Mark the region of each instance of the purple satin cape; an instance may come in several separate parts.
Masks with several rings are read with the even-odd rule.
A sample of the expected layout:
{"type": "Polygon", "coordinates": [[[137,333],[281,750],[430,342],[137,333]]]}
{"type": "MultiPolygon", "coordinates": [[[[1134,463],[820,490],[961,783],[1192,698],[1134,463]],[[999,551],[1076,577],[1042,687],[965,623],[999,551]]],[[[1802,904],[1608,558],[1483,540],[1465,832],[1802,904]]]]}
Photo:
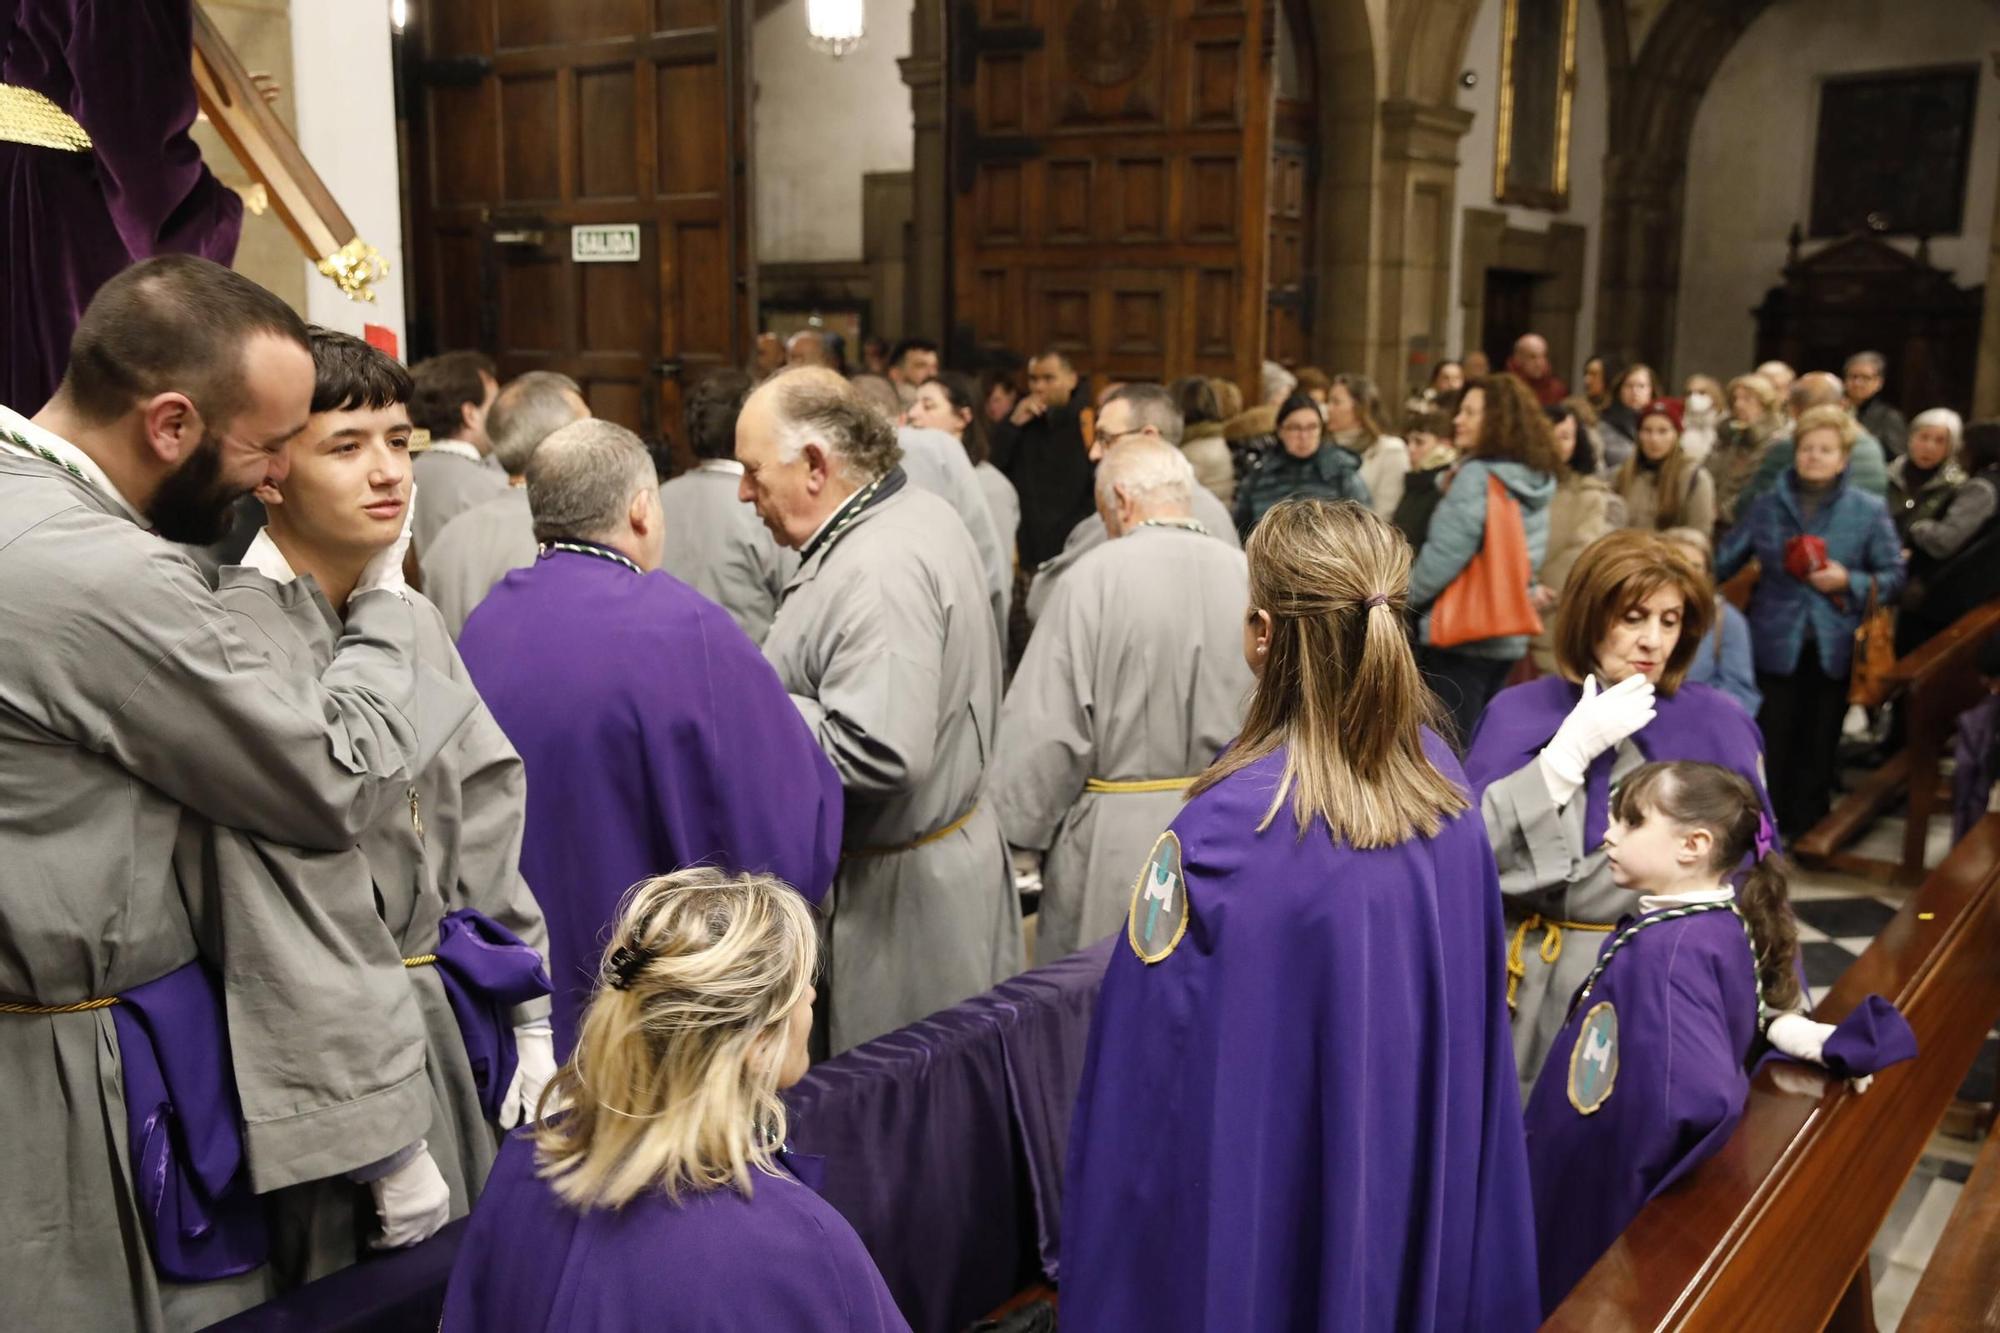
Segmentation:
{"type": "MultiPolygon", "coordinates": [[[[1538,1324],[1531,1200],[1507,1010],[1501,901],[1495,865],[1477,809],[1460,812],[1433,837],[1363,852],[1332,841],[1318,822],[1301,837],[1289,800],[1259,833],[1286,759],[1282,749],[1189,801],[1172,827],[1181,842],[1189,924],[1171,953],[1150,966],[1118,938],[1095,1012],[1071,1131],[1062,1224],[1062,1317],[1064,1328],[1169,1333],[1226,1330],[1527,1330],[1538,1324]]],[[[1430,762],[1461,785],[1464,777],[1446,745],[1427,734],[1430,762]]]]}
{"type": "Polygon", "coordinates": [[[576,1210],[536,1174],[533,1137],[519,1131],[506,1140],[472,1216],[447,1288],[441,1329],[448,1333],[647,1333],[664,1328],[799,1333],[909,1333],[854,1229],[805,1182],[815,1162],[781,1155],[779,1175],[755,1174],[751,1199],[727,1188],[683,1195],[677,1204],[661,1194],[644,1195],[618,1210],[576,1210]]]}
{"type": "MultiPolygon", "coordinates": [[[[1728,696],[1703,684],[1683,683],[1673,696],[1655,693],[1656,718],[1631,739],[1647,761],[1693,761],[1713,763],[1737,772],[1751,782],[1769,814],[1770,803],[1762,772],[1763,739],[1754,721],[1728,696]]],[[[1490,703],[1471,739],[1464,766],[1477,802],[1489,785],[1520,770],[1538,756],[1582,697],[1582,687],[1553,674],[1504,690],[1490,703]]],[[[1592,852],[1602,843],[1609,816],[1610,776],[1615,760],[1615,748],[1595,759],[1586,773],[1585,847],[1592,852]]]]}
{"type": "Polygon", "coordinates": [[[269,1241],[263,1204],[250,1190],[221,994],[207,970],[197,960],[122,994],[110,1011],[117,1035],[133,1176],[155,1265],[162,1277],[178,1282],[201,1282],[242,1274],[266,1262],[269,1241]]]}
{"type": "Polygon", "coordinates": [[[517,1058],[511,1013],[516,1006],[550,994],[551,984],[540,953],[489,917],[468,908],[451,912],[440,922],[437,970],[465,1045],[485,1116],[496,1121],[515,1071],[517,1058]]]}
{"type": "MultiPolygon", "coordinates": [[[[1528,1154],[1533,1180],[1543,1310],[1551,1313],[1649,1200],[1715,1153],[1731,1134],[1748,1100],[1747,1064],[1759,1042],[1756,965],[1741,921],[1733,911],[1721,910],[1645,926],[1630,937],[1571,1013],[1532,1090],[1526,1110],[1528,1154]],[[1587,1115],[1572,1095],[1581,1091],[1583,1106],[1593,1104],[1587,1071],[1572,1075],[1579,1032],[1604,1003],[1615,1017],[1616,1070],[1607,1096],[1587,1115]]],[[[1604,1044],[1601,1014],[1595,1041],[1604,1044]]]]}

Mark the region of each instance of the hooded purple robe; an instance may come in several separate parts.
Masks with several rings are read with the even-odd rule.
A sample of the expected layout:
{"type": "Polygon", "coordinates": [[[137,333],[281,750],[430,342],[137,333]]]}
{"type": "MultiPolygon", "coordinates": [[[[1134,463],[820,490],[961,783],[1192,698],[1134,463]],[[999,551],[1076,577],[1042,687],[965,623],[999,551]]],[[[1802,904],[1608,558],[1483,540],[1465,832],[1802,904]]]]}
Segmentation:
{"type": "MultiPolygon", "coordinates": [[[[1143,876],[1098,998],[1070,1139],[1061,1254],[1063,1326],[1089,1330],[1516,1330],[1536,1327],[1532,1212],[1507,1014],[1500,897],[1494,863],[1476,807],[1450,819],[1436,836],[1363,852],[1332,841],[1320,823],[1301,837],[1289,798],[1260,833],[1286,758],[1282,749],[1189,801],[1170,831],[1180,844],[1186,927],[1171,951],[1148,965],[1132,940],[1163,941],[1181,895],[1171,880],[1143,876]]],[[[1446,745],[1426,734],[1430,762],[1461,785],[1464,777],[1446,745]]]]}
{"type": "Polygon", "coordinates": [[[558,551],[506,576],[470,616],[457,646],[482,697],[525,763],[528,813],[520,866],[548,921],[557,1056],[567,1057],[592,986],[607,930],[626,889],[649,877],[696,864],[777,875],[817,905],[838,869],[844,799],[839,780],[766,658],[724,610],[662,571],[642,575],[612,560],[558,551]]]}
{"type": "Polygon", "coordinates": [[[908,1333],[908,1328],[853,1228],[804,1181],[810,1172],[782,1156],[780,1173],[755,1173],[751,1198],[726,1187],[682,1196],[677,1204],[662,1194],[647,1194],[619,1209],[580,1210],[566,1203],[536,1174],[533,1138],[519,1131],[505,1142],[464,1237],[446,1294],[442,1333],[647,1333],[664,1327],[702,1333],[908,1333]]]}

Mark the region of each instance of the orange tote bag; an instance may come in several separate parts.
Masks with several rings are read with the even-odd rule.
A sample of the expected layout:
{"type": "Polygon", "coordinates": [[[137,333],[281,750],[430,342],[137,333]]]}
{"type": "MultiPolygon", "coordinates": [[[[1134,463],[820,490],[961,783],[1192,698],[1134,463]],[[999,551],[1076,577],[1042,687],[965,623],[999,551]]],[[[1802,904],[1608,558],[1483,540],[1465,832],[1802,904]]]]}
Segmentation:
{"type": "Polygon", "coordinates": [[[1485,528],[1481,549],[1437,598],[1430,615],[1430,646],[1445,648],[1501,637],[1538,634],[1544,626],[1529,597],[1532,569],[1520,506],[1499,478],[1489,473],[1485,528]]]}

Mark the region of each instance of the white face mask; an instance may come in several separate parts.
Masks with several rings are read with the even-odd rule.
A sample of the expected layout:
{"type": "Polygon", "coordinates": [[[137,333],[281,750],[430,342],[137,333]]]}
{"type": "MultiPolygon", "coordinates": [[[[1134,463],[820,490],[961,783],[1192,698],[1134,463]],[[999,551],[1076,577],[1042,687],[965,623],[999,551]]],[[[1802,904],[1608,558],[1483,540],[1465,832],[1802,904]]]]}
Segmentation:
{"type": "Polygon", "coordinates": [[[1707,393],[1698,391],[1689,395],[1686,400],[1686,407],[1690,413],[1704,413],[1710,411],[1713,406],[1713,401],[1707,393]]]}

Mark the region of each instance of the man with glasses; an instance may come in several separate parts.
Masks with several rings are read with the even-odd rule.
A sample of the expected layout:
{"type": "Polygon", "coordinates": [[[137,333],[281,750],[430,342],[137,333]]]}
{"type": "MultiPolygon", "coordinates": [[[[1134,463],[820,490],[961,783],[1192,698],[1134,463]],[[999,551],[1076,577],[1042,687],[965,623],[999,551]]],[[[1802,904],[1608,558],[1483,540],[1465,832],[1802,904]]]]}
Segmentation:
{"type": "Polygon", "coordinates": [[[1876,438],[1891,459],[1902,457],[1907,451],[1908,424],[1903,414],[1881,395],[1885,382],[1886,360],[1879,352],[1861,351],[1848,358],[1842,371],[1847,404],[1863,429],[1876,438]]]}

